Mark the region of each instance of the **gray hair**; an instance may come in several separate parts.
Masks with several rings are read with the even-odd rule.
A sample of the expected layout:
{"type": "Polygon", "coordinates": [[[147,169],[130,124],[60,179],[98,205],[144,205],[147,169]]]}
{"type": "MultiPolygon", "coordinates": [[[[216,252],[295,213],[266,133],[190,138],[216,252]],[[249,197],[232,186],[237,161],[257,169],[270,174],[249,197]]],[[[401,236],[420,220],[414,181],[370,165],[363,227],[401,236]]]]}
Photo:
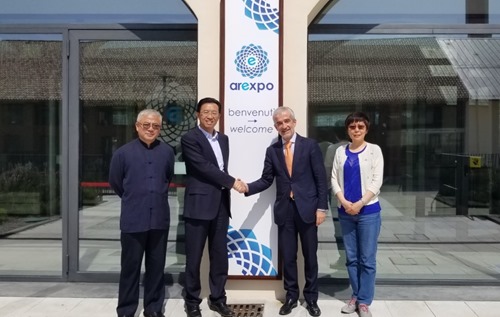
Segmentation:
{"type": "Polygon", "coordinates": [[[295,115],[292,109],[288,107],[283,106],[281,107],[277,107],[279,108],[275,109],[272,116],[273,116],[273,121],[276,122],[276,118],[277,116],[287,112],[290,114],[290,118],[293,120],[295,120],[295,115]]]}
{"type": "Polygon", "coordinates": [[[140,122],[140,120],[143,116],[144,117],[152,115],[160,118],[160,121],[162,121],[162,116],[160,112],[154,109],[148,109],[141,110],[137,116],[137,122],[140,122]]]}

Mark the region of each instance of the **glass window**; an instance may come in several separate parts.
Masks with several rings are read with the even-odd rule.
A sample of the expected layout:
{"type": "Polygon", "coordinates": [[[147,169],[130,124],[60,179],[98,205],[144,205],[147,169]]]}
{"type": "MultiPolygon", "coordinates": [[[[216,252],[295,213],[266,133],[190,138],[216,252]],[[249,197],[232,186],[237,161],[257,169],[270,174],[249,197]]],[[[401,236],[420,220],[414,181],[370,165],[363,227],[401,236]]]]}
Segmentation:
{"type": "Polygon", "coordinates": [[[0,115],[2,127],[0,131],[0,254],[0,275],[8,274],[21,275],[62,275],[62,227],[60,203],[60,179],[59,168],[60,146],[60,129],[62,66],[62,35],[0,35],[0,115]],[[36,259],[36,261],[26,261],[26,259],[36,259]]]}
{"type": "Polygon", "coordinates": [[[176,155],[175,172],[169,193],[169,202],[171,210],[169,237],[169,246],[166,272],[176,275],[184,270],[184,240],[182,216],[182,210],[184,195],[184,173],[180,156],[180,137],[196,125],[197,60],[198,56],[196,41],[148,41],[86,40],[80,42],[80,87],[79,100],[81,117],[80,142],[80,179],[79,226],[79,270],[83,272],[119,272],[120,249],[119,234],[120,198],[110,189],[108,184],[109,166],[114,151],[137,137],[135,126],[137,114],[145,108],[156,109],[164,116],[159,139],[172,147],[176,155]]]}
{"type": "MultiPolygon", "coordinates": [[[[381,146],[385,160],[384,183],[380,196],[382,208],[382,230],[379,241],[378,270],[377,277],[381,279],[498,280],[498,274],[495,268],[499,260],[500,173],[500,75],[497,70],[500,59],[500,40],[496,37],[469,37],[465,35],[442,36],[368,35],[324,35],[318,38],[312,35],[308,45],[308,101],[309,135],[317,139],[325,150],[325,168],[332,165],[327,152],[348,141],[344,125],[345,116],[354,111],[365,111],[371,119],[371,126],[366,140],[381,146]]],[[[325,241],[319,249],[334,249],[335,258],[328,258],[329,266],[320,273],[336,277],[346,278],[345,261],[341,236],[336,214],[336,202],[332,199],[333,226],[320,228],[325,241]],[[332,244],[332,230],[336,236],[332,244]]]]}
{"type": "Polygon", "coordinates": [[[353,23],[368,24],[397,23],[455,24],[474,23],[500,23],[500,6],[498,1],[488,0],[467,0],[463,1],[451,0],[439,0],[441,1],[429,0],[416,1],[408,0],[341,0],[339,1],[333,1],[326,9],[323,15],[319,17],[318,23],[325,24],[349,24],[353,23]]]}

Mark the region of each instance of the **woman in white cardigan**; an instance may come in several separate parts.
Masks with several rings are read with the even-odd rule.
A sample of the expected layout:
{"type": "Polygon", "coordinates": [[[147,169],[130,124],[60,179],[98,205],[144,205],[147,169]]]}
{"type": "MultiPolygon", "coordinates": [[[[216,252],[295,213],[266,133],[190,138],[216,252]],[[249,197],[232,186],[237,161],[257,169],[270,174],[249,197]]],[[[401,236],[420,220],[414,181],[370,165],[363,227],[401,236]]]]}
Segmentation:
{"type": "Polygon", "coordinates": [[[338,148],[335,154],[331,178],[333,194],[337,196],[338,204],[339,218],[346,255],[346,265],[352,290],[351,300],[341,309],[341,313],[354,313],[357,309],[360,317],[372,317],[369,307],[373,300],[375,287],[376,263],[377,243],[381,225],[381,218],[380,214],[381,208],[378,198],[383,179],[384,162],[382,152],[379,146],[365,141],[365,137],[369,130],[370,124],[368,116],[361,112],[356,112],[347,116],[344,124],[351,142],[338,148]]]}

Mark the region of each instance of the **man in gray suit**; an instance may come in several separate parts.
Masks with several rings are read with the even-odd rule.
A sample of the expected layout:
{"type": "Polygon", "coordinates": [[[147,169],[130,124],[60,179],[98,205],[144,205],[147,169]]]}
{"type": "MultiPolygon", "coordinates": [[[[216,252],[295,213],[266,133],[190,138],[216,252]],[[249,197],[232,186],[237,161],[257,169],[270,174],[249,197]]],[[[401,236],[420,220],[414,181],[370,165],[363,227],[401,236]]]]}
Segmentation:
{"type": "Polygon", "coordinates": [[[279,311],[280,315],[287,315],[296,307],[299,295],[296,258],[298,246],[297,236],[300,236],[305,266],[305,283],[303,294],[307,304],[307,310],[311,316],[320,316],[321,311],[317,304],[318,296],[318,286],[317,277],[318,273],[317,250],[318,243],[317,226],[324,222],[328,208],[327,199],[327,183],[321,150],[316,141],[300,136],[295,132],[296,120],[292,109],[285,107],[279,107],[273,114],[274,125],[280,136],[280,140],[267,148],[262,175],[260,179],[248,184],[246,195],[252,195],[269,188],[276,178],[276,199],[274,205],[274,220],[278,227],[278,239],[279,249],[283,259],[284,281],[284,287],[286,291],[286,301],[279,311]],[[292,161],[291,166],[287,167],[285,153],[291,151],[292,161]]]}

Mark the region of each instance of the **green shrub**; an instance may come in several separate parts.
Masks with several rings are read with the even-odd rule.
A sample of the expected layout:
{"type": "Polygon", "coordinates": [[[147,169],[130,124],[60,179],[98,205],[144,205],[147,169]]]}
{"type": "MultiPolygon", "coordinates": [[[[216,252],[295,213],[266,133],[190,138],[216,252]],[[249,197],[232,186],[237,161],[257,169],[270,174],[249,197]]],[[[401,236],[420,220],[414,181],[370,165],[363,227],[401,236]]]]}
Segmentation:
{"type": "Polygon", "coordinates": [[[100,189],[96,188],[83,187],[82,190],[82,201],[83,205],[92,205],[90,206],[96,205],[102,202],[102,193],[100,189]]]}
{"type": "Polygon", "coordinates": [[[31,162],[24,164],[16,164],[11,168],[4,171],[0,174],[0,192],[39,192],[42,186],[44,180],[42,174],[35,168],[31,162]]]}
{"type": "Polygon", "coordinates": [[[7,218],[7,213],[5,209],[4,208],[0,208],[0,224],[4,222],[7,218]]]}
{"type": "Polygon", "coordinates": [[[99,190],[97,188],[83,187],[82,190],[82,198],[85,200],[93,200],[100,196],[101,194],[99,190]]]}
{"type": "Polygon", "coordinates": [[[495,168],[494,170],[493,168],[492,179],[492,183],[491,187],[492,199],[496,200],[500,200],[500,168],[495,168]]]}

